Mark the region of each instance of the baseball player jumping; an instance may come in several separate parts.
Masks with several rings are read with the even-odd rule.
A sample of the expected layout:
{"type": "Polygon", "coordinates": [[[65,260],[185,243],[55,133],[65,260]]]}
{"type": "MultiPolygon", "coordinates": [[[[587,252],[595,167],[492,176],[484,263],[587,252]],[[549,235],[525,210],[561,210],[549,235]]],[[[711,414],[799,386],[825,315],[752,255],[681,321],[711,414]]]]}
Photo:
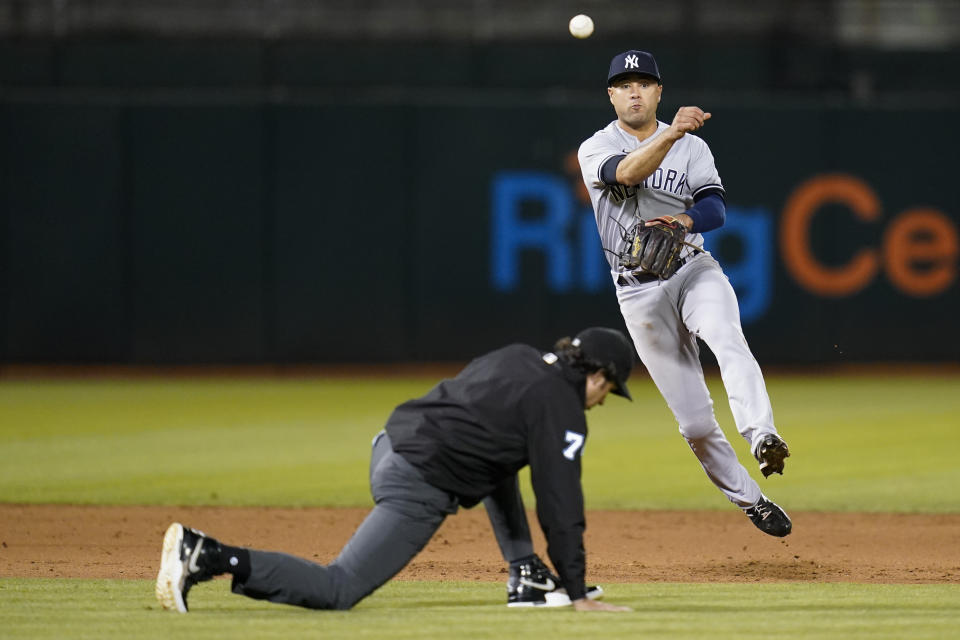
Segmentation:
{"type": "Polygon", "coordinates": [[[591,599],[585,583],[584,506],[580,480],[582,451],[588,434],[584,411],[603,403],[609,392],[630,398],[626,383],[633,365],[633,349],[624,333],[596,326],[559,342],[547,354],[526,344],[513,344],[475,359],[454,378],[440,382],[426,395],[398,406],[373,442],[369,477],[375,506],[333,562],[324,566],[291,555],[226,545],[196,530],[174,523],[166,530],[155,591],[162,608],[186,613],[188,592],[195,584],[225,573],[232,574],[232,592],[250,597],[316,609],[349,609],[403,569],[428,542],[444,520],[461,506],[472,507],[489,495],[510,495],[519,470],[529,464],[539,519],[548,544],[548,554],[560,577],[550,574],[541,563],[528,562],[517,584],[543,594],[564,589],[563,600],[578,611],[628,611],[624,608],[591,599]]]}
{"type": "Polygon", "coordinates": [[[716,356],[737,429],[749,444],[764,476],[782,472],[789,450],[774,426],[772,410],[761,371],[747,344],[741,327],[737,297],[717,261],[703,249],[703,233],[722,226],[725,218],[724,191],[710,149],[702,139],[693,135],[712,115],[694,106],[681,107],[670,124],[656,120],[663,87],[657,63],[649,52],[631,50],[614,56],[609,67],[607,94],[618,118],[581,144],[578,156],[584,182],[589,192],[601,241],[611,268],[621,312],[639,356],[677,420],[681,432],[712,482],[762,531],[773,536],[788,536],[793,525],[785,512],[765,496],[740,462],[717,422],[699,358],[698,337],[716,356]]]}

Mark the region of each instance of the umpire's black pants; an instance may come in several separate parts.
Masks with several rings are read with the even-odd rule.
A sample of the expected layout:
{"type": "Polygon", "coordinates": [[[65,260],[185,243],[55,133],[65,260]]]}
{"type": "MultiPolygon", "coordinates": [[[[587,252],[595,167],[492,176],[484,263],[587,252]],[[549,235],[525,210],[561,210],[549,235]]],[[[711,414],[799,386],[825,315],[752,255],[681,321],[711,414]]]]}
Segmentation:
{"type": "Polygon", "coordinates": [[[254,598],[318,609],[349,609],[403,569],[427,543],[448,515],[457,512],[457,499],[452,495],[427,483],[419,472],[401,456],[393,452],[389,438],[383,431],[374,439],[370,469],[370,482],[375,506],[333,562],[324,566],[284,553],[250,550],[251,574],[243,583],[233,580],[233,592],[254,598]]]}

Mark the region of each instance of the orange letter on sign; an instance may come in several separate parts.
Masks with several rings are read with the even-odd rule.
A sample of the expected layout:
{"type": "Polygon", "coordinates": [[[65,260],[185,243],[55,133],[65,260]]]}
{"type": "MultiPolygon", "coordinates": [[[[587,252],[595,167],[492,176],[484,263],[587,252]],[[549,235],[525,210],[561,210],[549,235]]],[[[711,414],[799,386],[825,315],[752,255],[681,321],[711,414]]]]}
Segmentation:
{"type": "Polygon", "coordinates": [[[870,187],[855,177],[837,174],[817,176],[800,185],[789,197],[783,212],[780,235],[781,250],[786,268],[796,281],[811,292],[825,296],[841,297],[855,293],[867,285],[877,272],[880,265],[876,249],[862,249],[845,265],[838,267],[828,267],[821,264],[812,253],[809,230],[811,221],[818,208],[826,203],[835,202],[846,204],[860,220],[874,221],[880,216],[880,203],[870,187]]]}
{"type": "Polygon", "coordinates": [[[906,294],[916,297],[932,296],[941,292],[951,285],[957,274],[957,259],[960,248],[956,231],[947,216],[936,209],[918,208],[903,213],[894,220],[886,231],[883,248],[888,277],[895,286],[906,294]]]}

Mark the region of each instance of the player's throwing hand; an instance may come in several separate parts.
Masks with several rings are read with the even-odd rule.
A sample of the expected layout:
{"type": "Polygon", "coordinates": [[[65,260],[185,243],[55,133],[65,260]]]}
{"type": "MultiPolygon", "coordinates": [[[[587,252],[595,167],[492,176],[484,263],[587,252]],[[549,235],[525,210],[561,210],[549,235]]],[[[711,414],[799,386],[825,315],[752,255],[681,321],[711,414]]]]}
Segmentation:
{"type": "Polygon", "coordinates": [[[678,134],[678,138],[686,133],[695,131],[702,127],[706,120],[710,119],[712,113],[706,112],[695,106],[686,106],[679,109],[670,127],[678,134]]]}

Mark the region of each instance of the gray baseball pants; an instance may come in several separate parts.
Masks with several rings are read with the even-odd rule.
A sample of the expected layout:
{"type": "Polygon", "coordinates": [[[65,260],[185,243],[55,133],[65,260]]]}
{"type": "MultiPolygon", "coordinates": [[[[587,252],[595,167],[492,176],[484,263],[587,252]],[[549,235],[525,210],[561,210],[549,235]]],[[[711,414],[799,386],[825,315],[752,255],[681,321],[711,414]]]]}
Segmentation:
{"type": "Polygon", "coordinates": [[[447,515],[456,513],[458,506],[456,497],[427,483],[419,472],[401,456],[393,452],[389,438],[384,431],[374,439],[370,467],[370,484],[375,506],[333,562],[325,566],[285,553],[250,550],[251,574],[243,583],[234,580],[232,592],[253,598],[317,609],[349,609],[401,571],[432,537],[447,515]]]}
{"type": "Polygon", "coordinates": [[[704,341],[716,357],[736,427],[753,451],[765,434],[776,434],[771,405],[760,368],[750,350],[741,327],[738,303],[734,290],[716,260],[707,253],[693,258],[667,281],[618,288],[617,294],[623,317],[642,362],[676,418],[680,431],[711,481],[734,503],[742,507],[756,504],[762,494],[759,486],[739,460],[734,449],[719,426],[699,358],[698,338],[704,341]]]}
{"type": "Polygon", "coordinates": [[[518,477],[514,475],[501,483],[494,490],[483,502],[487,512],[503,557],[509,563],[531,556],[534,552],[529,526],[519,488],[518,477]]]}

